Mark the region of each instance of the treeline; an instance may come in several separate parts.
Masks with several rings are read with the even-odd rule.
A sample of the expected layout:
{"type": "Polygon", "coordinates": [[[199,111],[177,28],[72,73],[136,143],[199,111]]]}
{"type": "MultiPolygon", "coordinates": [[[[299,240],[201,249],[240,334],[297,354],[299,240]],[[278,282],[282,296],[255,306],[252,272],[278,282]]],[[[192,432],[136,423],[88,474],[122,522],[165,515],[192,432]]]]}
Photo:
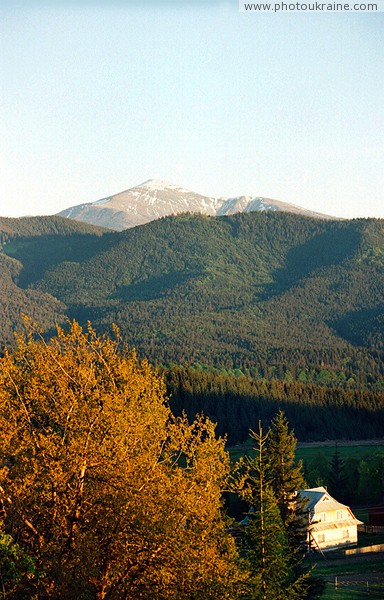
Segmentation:
{"type": "Polygon", "coordinates": [[[165,380],[172,408],[176,414],[181,414],[184,409],[190,417],[202,412],[217,423],[220,435],[227,434],[230,445],[246,441],[250,429],[256,430],[259,419],[268,424],[279,409],[283,409],[299,440],[304,441],[314,441],[328,439],[362,439],[379,438],[384,435],[384,393],[363,389],[356,390],[274,380],[270,381],[253,379],[245,376],[236,377],[178,366],[174,366],[164,371],[165,380]]]}
{"type": "MultiPolygon", "coordinates": [[[[214,358],[213,364],[196,362],[184,363],[190,365],[193,370],[226,375],[235,377],[244,376],[254,379],[279,380],[287,383],[296,382],[304,384],[313,384],[318,386],[337,387],[354,389],[362,387],[379,391],[384,390],[384,356],[381,351],[372,349],[349,347],[347,352],[339,347],[316,349],[309,348],[305,350],[286,348],[270,348],[264,344],[260,344],[252,358],[236,364],[231,357],[219,352],[214,358]],[[220,366],[220,360],[225,366],[220,366]]],[[[167,356],[163,351],[163,362],[153,356],[154,364],[167,364],[167,356]]],[[[175,362],[176,355],[172,354],[171,364],[175,362]]]]}
{"type": "Polygon", "coordinates": [[[336,445],[334,452],[330,460],[323,451],[319,449],[311,460],[303,460],[304,475],[309,487],[324,486],[340,501],[355,505],[378,505],[382,503],[384,494],[384,451],[366,451],[361,457],[349,456],[343,459],[336,445]]]}
{"type": "Polygon", "coordinates": [[[14,218],[0,217],[0,244],[3,244],[10,240],[17,238],[41,237],[47,235],[70,235],[79,233],[100,235],[107,230],[102,228],[84,223],[73,221],[57,216],[41,216],[37,217],[26,217],[14,218]]]}

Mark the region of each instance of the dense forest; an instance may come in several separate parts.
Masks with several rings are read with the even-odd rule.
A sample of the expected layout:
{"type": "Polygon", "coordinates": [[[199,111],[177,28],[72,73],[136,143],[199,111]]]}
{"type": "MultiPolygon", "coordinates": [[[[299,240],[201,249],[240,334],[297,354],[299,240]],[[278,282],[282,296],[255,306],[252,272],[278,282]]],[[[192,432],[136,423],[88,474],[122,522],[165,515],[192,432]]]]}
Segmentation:
{"type": "Polygon", "coordinates": [[[294,382],[258,380],[243,376],[238,377],[175,366],[165,371],[164,376],[173,411],[180,415],[184,409],[191,419],[198,413],[203,413],[218,424],[218,433],[228,435],[229,444],[243,443],[247,440],[250,429],[256,430],[260,419],[267,425],[279,409],[283,409],[299,440],[306,441],[379,438],[384,436],[384,394],[373,390],[354,390],[294,382]]]}
{"type": "Polygon", "coordinates": [[[110,232],[57,217],[0,220],[2,247],[1,295],[3,308],[0,326],[2,343],[10,344],[22,312],[29,314],[48,330],[52,323],[75,317],[81,324],[89,320],[100,330],[109,330],[112,322],[117,323],[130,345],[154,364],[168,366],[175,364],[193,365],[198,368],[261,379],[355,389],[365,388],[379,391],[383,389],[384,299],[384,223],[380,220],[325,221],[284,213],[249,213],[217,218],[192,215],[170,217],[122,232],[110,232]]]}
{"type": "Polygon", "coordinates": [[[15,599],[29,597],[95,600],[133,599],[225,600],[262,598],[304,600],[321,593],[301,565],[306,516],[301,502],[291,503],[292,493],[306,485],[327,485],[341,500],[365,502],[382,499],[384,458],[380,455],[342,462],[336,451],[331,463],[320,455],[302,471],[295,461],[296,440],[376,438],[384,435],[383,309],[384,305],[384,222],[367,220],[325,222],[289,214],[253,213],[220,218],[185,215],[164,219],[118,234],[60,218],[0,219],[1,314],[0,425],[0,572],[3,595],[15,599]],[[232,467],[225,444],[247,443],[251,428],[254,450],[232,467]],[[248,519],[248,528],[230,520],[222,507],[234,497],[248,519]],[[112,331],[116,322],[115,339],[95,333],[112,331]],[[69,332],[55,326],[70,319],[69,332]],[[27,327],[27,335],[13,335],[27,327]],[[126,342],[138,352],[124,349],[126,342]]]}
{"type": "Polygon", "coordinates": [[[76,260],[79,256],[89,257],[104,231],[104,229],[54,216],[50,217],[0,218],[0,248],[7,247],[12,254],[12,248],[16,247],[25,254],[22,262],[13,258],[0,250],[0,346],[14,343],[14,332],[20,329],[23,314],[32,317],[46,332],[52,332],[54,324],[64,322],[67,317],[65,305],[51,294],[39,291],[23,284],[23,278],[33,264],[34,273],[43,274],[49,268],[61,260],[70,259],[76,260]]]}

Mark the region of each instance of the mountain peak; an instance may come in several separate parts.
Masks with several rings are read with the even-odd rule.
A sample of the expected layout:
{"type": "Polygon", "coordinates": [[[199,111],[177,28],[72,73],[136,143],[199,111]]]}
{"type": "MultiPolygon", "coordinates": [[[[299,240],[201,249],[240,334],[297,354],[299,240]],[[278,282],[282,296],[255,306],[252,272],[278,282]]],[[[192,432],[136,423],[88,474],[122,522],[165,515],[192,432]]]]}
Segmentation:
{"type": "Polygon", "coordinates": [[[150,179],[131,189],[141,188],[140,189],[144,188],[153,191],[174,191],[188,193],[194,193],[180,186],[176,185],[171,182],[159,179],[150,179]]]}
{"type": "Polygon", "coordinates": [[[291,212],[317,218],[330,219],[335,218],[320,214],[294,205],[271,199],[257,196],[242,196],[231,198],[215,198],[196,193],[164,180],[158,179],[149,179],[136,186],[107,198],[90,203],[72,207],[63,211],[59,215],[65,217],[117,230],[121,230],[140,225],[159,218],[184,212],[199,213],[214,216],[223,216],[240,212],[267,211],[280,211],[291,212]]]}

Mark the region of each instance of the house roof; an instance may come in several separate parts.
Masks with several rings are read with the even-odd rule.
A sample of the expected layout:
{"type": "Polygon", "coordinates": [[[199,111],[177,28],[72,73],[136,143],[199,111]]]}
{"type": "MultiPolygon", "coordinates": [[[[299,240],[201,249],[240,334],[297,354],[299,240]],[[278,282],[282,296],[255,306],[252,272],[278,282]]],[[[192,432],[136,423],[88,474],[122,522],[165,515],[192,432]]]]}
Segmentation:
{"type": "Polygon", "coordinates": [[[332,510],[336,510],[344,508],[348,508],[346,505],[342,504],[333,498],[327,491],[324,487],[318,487],[316,488],[306,489],[300,491],[301,496],[309,500],[308,501],[306,508],[314,511],[315,512],[326,512],[332,510]]]}
{"type": "MultiPolygon", "coordinates": [[[[349,519],[345,520],[340,520],[338,527],[345,527],[349,525],[362,523],[353,514],[350,508],[334,499],[324,487],[319,487],[315,488],[300,490],[300,495],[309,500],[305,508],[313,513],[318,513],[346,509],[349,514],[349,519]]],[[[324,528],[329,528],[330,523],[324,524],[324,528]]],[[[320,525],[316,525],[316,527],[321,527],[320,525]]]]}

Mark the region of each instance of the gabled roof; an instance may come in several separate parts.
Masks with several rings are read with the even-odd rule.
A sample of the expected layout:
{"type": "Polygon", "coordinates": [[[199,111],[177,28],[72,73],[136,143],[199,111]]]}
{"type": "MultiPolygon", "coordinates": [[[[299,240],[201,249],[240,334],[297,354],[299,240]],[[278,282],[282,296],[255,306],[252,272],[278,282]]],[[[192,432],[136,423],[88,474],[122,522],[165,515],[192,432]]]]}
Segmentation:
{"type": "Polygon", "coordinates": [[[319,513],[344,509],[348,511],[349,517],[345,520],[341,520],[338,522],[332,522],[317,523],[315,515],[314,517],[313,515],[314,531],[320,531],[323,529],[338,528],[347,527],[351,525],[357,525],[362,523],[353,514],[350,508],[334,499],[327,491],[324,487],[318,487],[299,491],[300,495],[309,500],[305,508],[312,513],[319,513]]]}
{"type": "Polygon", "coordinates": [[[349,507],[339,502],[332,497],[327,491],[324,487],[318,487],[316,488],[306,489],[300,491],[300,495],[304,498],[308,499],[308,503],[306,508],[315,512],[326,512],[331,510],[348,509],[349,507]]]}

